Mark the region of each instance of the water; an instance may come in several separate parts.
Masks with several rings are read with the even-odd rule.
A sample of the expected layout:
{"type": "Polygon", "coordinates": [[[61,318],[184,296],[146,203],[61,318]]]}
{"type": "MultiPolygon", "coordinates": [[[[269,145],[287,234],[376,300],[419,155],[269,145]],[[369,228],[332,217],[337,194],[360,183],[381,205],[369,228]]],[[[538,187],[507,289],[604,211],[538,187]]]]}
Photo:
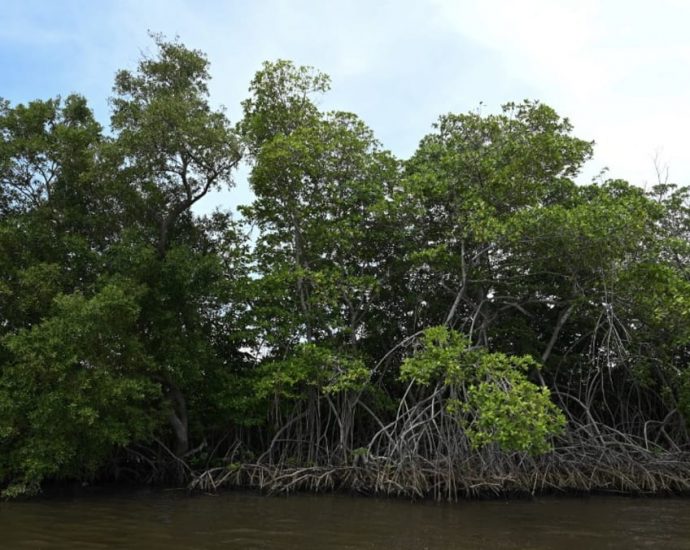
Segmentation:
{"type": "Polygon", "coordinates": [[[466,502],[443,504],[329,495],[297,495],[286,497],[264,497],[248,493],[232,492],[214,496],[188,496],[175,492],[137,492],[104,493],[29,501],[0,503],[0,549],[95,549],[108,548],[165,550],[230,548],[321,549],[373,548],[378,549],[572,549],[623,548],[630,550],[639,548],[690,549],[690,499],[642,499],[603,497],[575,498],[539,498],[532,500],[466,502]]]}

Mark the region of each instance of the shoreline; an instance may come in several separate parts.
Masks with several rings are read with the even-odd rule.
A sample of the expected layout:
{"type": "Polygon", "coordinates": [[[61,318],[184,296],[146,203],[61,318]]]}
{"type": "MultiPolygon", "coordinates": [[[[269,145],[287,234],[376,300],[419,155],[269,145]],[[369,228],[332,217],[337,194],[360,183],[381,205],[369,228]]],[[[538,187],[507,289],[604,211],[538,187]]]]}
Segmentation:
{"type": "MultiPolygon", "coordinates": [[[[12,503],[73,500],[79,500],[95,498],[107,498],[118,495],[129,496],[133,494],[152,495],[175,495],[181,498],[191,498],[207,496],[220,496],[230,493],[240,493],[252,495],[262,498],[285,498],[301,496],[343,496],[361,499],[374,499],[391,500],[414,503],[456,504],[464,502],[499,501],[513,502],[528,501],[539,498],[573,499],[603,498],[646,499],[673,499],[690,500],[690,490],[646,492],[625,492],[595,488],[586,491],[579,489],[566,487],[545,489],[534,492],[515,490],[506,490],[498,492],[479,492],[472,495],[460,495],[454,499],[435,499],[429,495],[413,498],[398,494],[357,490],[343,486],[317,489],[301,487],[287,491],[246,484],[225,484],[213,490],[208,490],[197,487],[192,488],[188,485],[161,484],[148,484],[128,482],[100,481],[88,484],[63,481],[50,483],[37,494],[0,500],[0,504],[7,505],[12,503]]],[[[282,471],[282,475],[290,475],[295,472],[282,471]]]]}
{"type": "Polygon", "coordinates": [[[653,460],[638,463],[631,461],[622,469],[616,470],[597,464],[582,465],[578,468],[556,452],[548,457],[508,468],[506,463],[490,472],[431,469],[399,468],[391,470],[381,461],[372,461],[365,465],[288,467],[257,464],[232,464],[207,470],[196,474],[188,485],[188,490],[214,493],[226,489],[251,489],[266,494],[289,494],[297,492],[320,493],[342,492],[364,496],[392,497],[410,500],[459,501],[492,498],[527,498],[546,495],[577,496],[603,494],[636,497],[690,496],[690,454],[682,458],[660,455],[653,460]]]}

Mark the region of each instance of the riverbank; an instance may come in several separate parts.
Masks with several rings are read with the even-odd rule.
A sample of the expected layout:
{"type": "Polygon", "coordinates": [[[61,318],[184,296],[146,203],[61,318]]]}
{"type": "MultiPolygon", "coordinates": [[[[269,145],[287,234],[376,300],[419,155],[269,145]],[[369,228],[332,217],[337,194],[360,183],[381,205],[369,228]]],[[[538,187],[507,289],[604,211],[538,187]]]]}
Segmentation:
{"type": "Polygon", "coordinates": [[[539,457],[515,454],[490,454],[486,452],[475,452],[453,463],[445,461],[409,461],[396,464],[386,457],[364,457],[350,465],[295,466],[233,462],[194,474],[189,486],[191,490],[214,492],[224,488],[250,488],[273,494],[284,494],[300,491],[323,492],[342,491],[367,495],[403,497],[409,499],[431,499],[439,501],[494,497],[527,496],[550,494],[611,494],[636,496],[645,495],[690,495],[690,453],[655,452],[611,446],[607,449],[590,445],[558,450],[539,457]]]}

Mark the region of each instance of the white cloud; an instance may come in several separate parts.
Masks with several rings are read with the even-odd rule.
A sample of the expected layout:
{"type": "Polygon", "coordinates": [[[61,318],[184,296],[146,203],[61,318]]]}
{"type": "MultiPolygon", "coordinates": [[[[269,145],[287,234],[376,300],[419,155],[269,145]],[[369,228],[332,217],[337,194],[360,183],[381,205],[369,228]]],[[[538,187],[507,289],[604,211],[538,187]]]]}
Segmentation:
{"type": "MultiPolygon", "coordinates": [[[[35,47],[36,64],[47,49],[62,50],[70,63],[57,69],[46,62],[42,83],[52,71],[68,71],[69,89],[54,92],[84,91],[106,121],[106,102],[115,69],[135,66],[141,50],[151,49],[146,29],[179,36],[188,45],[206,51],[212,63],[212,99],[227,106],[232,120],[241,116],[239,103],[246,95],[249,82],[262,60],[280,57],[315,66],[333,76],[334,89],[323,101],[323,107],[351,110],[361,115],[395,153],[407,157],[441,112],[474,110],[482,100],[492,111],[505,101],[532,98],[547,102],[574,122],[577,136],[597,140],[597,155],[587,176],[608,165],[612,175],[640,184],[655,180],[652,158],[659,149],[674,180],[690,184],[690,157],[686,152],[686,125],[690,118],[690,103],[685,99],[690,85],[690,39],[685,27],[690,18],[690,2],[683,0],[632,1],[558,0],[486,0],[370,1],[264,0],[256,3],[237,0],[149,0],[89,3],[65,0],[58,5],[27,0],[12,7],[0,32],[0,46],[7,43],[28,53],[35,47]]],[[[228,200],[233,203],[247,200],[246,186],[239,196],[228,200]]],[[[27,77],[26,94],[35,94],[27,77]]]]}
{"type": "Polygon", "coordinates": [[[434,1],[448,27],[496,52],[500,56],[502,68],[531,85],[542,99],[573,120],[579,136],[595,139],[597,143],[595,160],[587,174],[594,174],[601,167],[608,166],[612,177],[623,177],[636,184],[655,183],[653,160],[656,151],[663,150],[662,158],[670,167],[671,178],[683,183],[690,183],[690,161],[685,144],[686,124],[690,119],[690,108],[685,98],[690,81],[686,68],[690,62],[690,43],[685,26],[690,19],[690,3],[674,0],[660,0],[654,3],[586,0],[556,2],[545,0],[463,2],[439,0],[434,1]]]}

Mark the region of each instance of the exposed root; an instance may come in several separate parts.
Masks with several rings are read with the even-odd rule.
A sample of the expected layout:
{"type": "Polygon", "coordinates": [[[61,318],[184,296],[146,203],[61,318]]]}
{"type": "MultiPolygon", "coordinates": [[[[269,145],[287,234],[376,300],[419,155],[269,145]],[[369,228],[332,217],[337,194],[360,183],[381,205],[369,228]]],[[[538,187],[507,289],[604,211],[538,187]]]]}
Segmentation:
{"type": "Polygon", "coordinates": [[[271,494],[301,491],[352,491],[365,494],[397,496],[414,499],[428,498],[447,500],[516,494],[535,494],[555,492],[602,492],[643,495],[690,493],[690,453],[676,452],[652,452],[628,442],[611,439],[604,445],[583,441],[560,447],[552,453],[536,458],[516,453],[502,453],[496,449],[468,452],[465,456],[428,458],[410,455],[403,461],[400,457],[368,456],[357,464],[337,466],[330,465],[297,467],[280,464],[235,464],[211,469],[195,475],[190,485],[192,490],[211,491],[229,487],[255,488],[271,494]]]}

